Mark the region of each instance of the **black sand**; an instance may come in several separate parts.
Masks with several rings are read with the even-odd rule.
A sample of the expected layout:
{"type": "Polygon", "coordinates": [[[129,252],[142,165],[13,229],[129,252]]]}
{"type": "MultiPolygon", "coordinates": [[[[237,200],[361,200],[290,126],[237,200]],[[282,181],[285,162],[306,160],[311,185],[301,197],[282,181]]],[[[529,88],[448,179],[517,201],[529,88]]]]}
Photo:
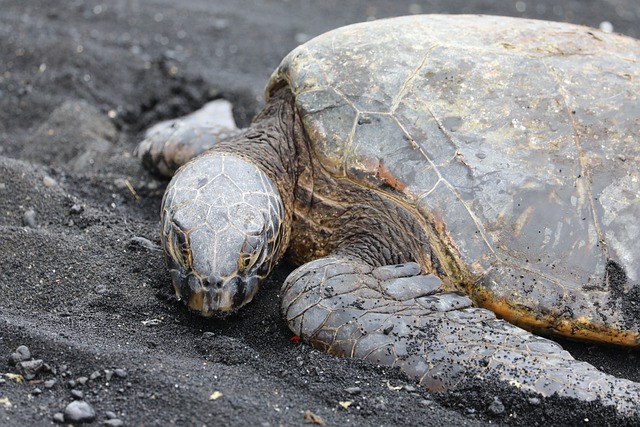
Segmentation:
{"type": "MultiPolygon", "coordinates": [[[[19,372],[7,359],[19,345],[29,346],[33,358],[45,363],[32,379],[20,384],[9,376],[0,375],[0,426],[47,426],[73,400],[72,389],[96,410],[96,426],[111,418],[111,426],[120,420],[129,426],[302,425],[308,410],[329,425],[602,425],[640,422],[616,419],[607,408],[554,399],[532,400],[516,391],[470,384],[467,391],[437,395],[418,389],[398,372],[357,361],[336,359],[294,342],[278,310],[278,289],[290,268],[283,264],[250,306],[223,322],[192,317],[175,299],[160,254],[153,246],[158,244],[158,210],[165,182],[154,180],[130,154],[145,127],[157,121],[189,112],[212,98],[224,97],[235,103],[237,120],[245,126],[261,105],[262,90],[272,70],[290,49],[318,33],[352,22],[410,13],[490,13],[574,22],[594,26],[608,20],[618,32],[640,37],[640,4],[635,0],[527,1],[424,0],[418,7],[407,1],[258,1],[154,0],[72,1],[0,0],[0,374],[19,372]],[[346,409],[339,402],[352,402],[346,409]]],[[[618,376],[640,381],[637,352],[564,342],[574,355],[618,376]]]]}

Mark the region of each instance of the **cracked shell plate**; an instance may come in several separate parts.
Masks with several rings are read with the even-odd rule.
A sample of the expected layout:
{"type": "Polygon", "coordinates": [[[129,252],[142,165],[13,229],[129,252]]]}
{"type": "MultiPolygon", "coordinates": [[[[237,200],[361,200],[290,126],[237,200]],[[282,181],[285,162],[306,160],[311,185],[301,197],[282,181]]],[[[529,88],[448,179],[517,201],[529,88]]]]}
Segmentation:
{"type": "Polygon", "coordinates": [[[347,26],[320,36],[290,52],[273,75],[268,90],[286,82],[294,94],[311,145],[322,167],[335,177],[344,177],[392,196],[444,232],[443,238],[469,276],[460,283],[478,302],[517,324],[542,329],[551,328],[562,334],[607,341],[614,330],[618,341],[637,346],[640,305],[640,173],[640,41],[569,24],[495,17],[437,15],[405,17],[347,26]]]}

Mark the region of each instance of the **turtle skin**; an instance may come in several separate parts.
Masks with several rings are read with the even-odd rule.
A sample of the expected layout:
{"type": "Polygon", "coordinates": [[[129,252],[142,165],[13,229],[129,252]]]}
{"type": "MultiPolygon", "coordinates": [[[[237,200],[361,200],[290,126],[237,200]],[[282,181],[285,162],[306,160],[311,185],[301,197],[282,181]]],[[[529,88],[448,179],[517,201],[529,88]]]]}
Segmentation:
{"type": "Polygon", "coordinates": [[[639,100],[640,86],[640,44],[635,40],[564,24],[496,18],[430,16],[426,18],[409,17],[356,26],[331,32],[300,47],[287,56],[272,78],[271,89],[285,82],[292,91],[315,158],[333,178],[346,179],[394,198],[434,231],[430,243],[434,261],[413,257],[430,272],[438,271],[449,289],[463,290],[479,305],[488,308],[517,325],[576,338],[638,346],[640,323],[640,229],[636,224],[640,217],[638,160],[640,156],[639,100]]]}
{"type": "MultiPolygon", "coordinates": [[[[350,26],[324,34],[291,52],[274,73],[267,88],[267,105],[246,131],[229,130],[233,138],[222,138],[220,129],[193,123],[187,128],[199,138],[172,137],[193,156],[203,153],[179,169],[167,189],[162,210],[162,238],[176,293],[204,316],[233,310],[250,301],[258,285],[285,251],[299,266],[282,286],[282,311],[292,331],[315,347],[339,356],[360,358],[401,369],[430,390],[453,390],[468,378],[500,382],[546,396],[554,395],[604,403],[625,415],[639,416],[640,384],[603,373],[587,363],[576,361],[557,344],[532,332],[637,347],[640,334],[640,227],[639,131],[640,45],[636,40],[568,24],[494,17],[464,16],[412,16],[350,26]],[[240,226],[233,210],[257,192],[265,201],[253,203],[240,226]],[[241,237],[219,237],[229,224],[241,237]],[[220,166],[227,156],[238,159],[231,169],[220,166]],[[237,200],[220,202],[230,191],[237,200]]],[[[150,163],[182,164],[161,141],[139,152],[150,163]]]]}

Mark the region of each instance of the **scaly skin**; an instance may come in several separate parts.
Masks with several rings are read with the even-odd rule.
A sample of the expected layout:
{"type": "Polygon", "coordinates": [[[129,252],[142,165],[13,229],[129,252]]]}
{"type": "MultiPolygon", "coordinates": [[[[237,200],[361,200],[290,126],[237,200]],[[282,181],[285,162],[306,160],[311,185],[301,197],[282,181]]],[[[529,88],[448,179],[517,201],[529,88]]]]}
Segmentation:
{"type": "MultiPolygon", "coordinates": [[[[385,211],[398,222],[404,209],[395,209],[383,198],[376,202],[363,192],[361,203],[366,199],[373,208],[360,217],[348,208],[339,218],[350,220],[348,226],[340,226],[340,219],[329,220],[338,231],[324,243],[335,249],[333,253],[302,265],[288,277],[282,288],[282,310],[291,330],[316,348],[338,356],[364,359],[384,366],[396,366],[429,390],[438,391],[455,390],[466,378],[491,383],[495,381],[544,396],[554,395],[589,402],[598,400],[604,405],[613,407],[621,415],[635,420],[640,414],[640,384],[603,373],[588,363],[577,361],[557,344],[497,318],[492,311],[475,307],[468,297],[447,291],[439,278],[430,274],[419,274],[422,268],[416,263],[379,266],[392,261],[376,252],[387,252],[399,255],[408,242],[397,241],[403,233],[399,230],[390,230],[394,238],[382,236],[376,225],[390,227],[389,217],[374,217],[375,213],[385,211]],[[366,244],[366,248],[351,248],[350,244],[366,244]],[[348,230],[352,240],[342,238],[348,230]]],[[[254,142],[244,143],[241,139],[225,144],[217,143],[217,131],[210,134],[214,150],[191,161],[177,173],[168,189],[163,208],[163,243],[178,295],[193,309],[207,316],[215,315],[214,305],[206,301],[225,301],[225,312],[242,305],[234,301],[234,290],[203,283],[189,288],[184,279],[192,273],[181,270],[180,264],[194,268],[194,259],[206,257],[207,236],[201,236],[193,247],[193,230],[211,229],[215,237],[217,222],[206,219],[217,202],[208,201],[205,194],[225,191],[219,180],[231,182],[243,191],[228,196],[233,206],[241,202],[252,190],[243,186],[244,173],[258,174],[251,182],[275,182],[274,173],[264,175],[247,161],[254,142]],[[199,181],[198,170],[208,183],[196,190],[188,183],[199,181]],[[181,240],[172,224],[188,228],[180,232],[191,237],[181,240]],[[201,206],[202,222],[194,214],[199,211],[196,205],[201,206]],[[227,168],[214,166],[228,162],[235,166],[227,168]],[[238,158],[234,159],[233,148],[238,147],[238,158]]],[[[269,206],[281,205],[280,194],[291,187],[271,184],[268,189],[261,184],[257,190],[268,202],[257,210],[275,213],[269,206]]],[[[281,233],[288,233],[293,218],[280,211],[281,233]]],[[[297,224],[292,238],[300,239],[304,225],[297,224]]],[[[283,252],[281,248],[268,259],[270,267],[283,252]]],[[[303,246],[294,240],[295,252],[300,252],[303,246]]],[[[191,130],[205,134],[211,127],[191,130]]],[[[333,182],[333,192],[340,193],[339,185],[333,182]]],[[[233,224],[238,216],[226,214],[233,224]]],[[[234,267],[236,262],[229,252],[229,262],[234,267]]],[[[288,237],[283,237],[281,244],[288,245],[288,237]]],[[[208,277],[206,271],[199,271],[199,276],[208,277]]],[[[189,140],[181,140],[181,144],[188,146],[189,140]]],[[[275,235],[271,234],[268,241],[274,242],[275,235]]]]}
{"type": "MultiPolygon", "coordinates": [[[[492,383],[496,381],[544,396],[555,395],[589,402],[599,400],[605,405],[614,407],[619,414],[636,419],[640,412],[640,384],[603,373],[589,364],[575,360],[557,344],[498,319],[491,311],[475,307],[467,296],[445,291],[440,280],[434,275],[420,275],[420,267],[415,263],[379,267],[382,258],[370,253],[376,242],[368,240],[367,262],[352,255],[359,250],[340,252],[306,263],[289,276],[282,288],[282,310],[291,330],[316,348],[338,356],[364,359],[384,366],[396,366],[429,390],[436,391],[454,390],[467,378],[492,383]]],[[[218,288],[205,281],[192,286],[184,280],[194,274],[180,270],[180,264],[193,268],[194,260],[207,256],[203,248],[210,239],[198,235],[198,243],[194,246],[195,230],[211,229],[215,237],[216,221],[205,220],[215,204],[200,196],[212,191],[204,186],[196,191],[188,186],[188,180],[198,181],[197,170],[212,171],[211,165],[232,160],[233,168],[216,170],[217,179],[209,179],[210,185],[218,185],[218,192],[226,187],[215,183],[221,179],[242,187],[241,170],[255,172],[253,168],[239,167],[228,147],[221,153],[211,152],[192,161],[178,173],[169,187],[163,208],[163,243],[178,295],[193,309],[207,316],[216,315],[214,301],[228,312],[249,300],[234,300],[234,289],[226,285],[218,288]],[[180,231],[190,237],[182,240],[176,236],[176,217],[180,227],[192,229],[180,231]],[[185,215],[199,210],[193,204],[203,206],[201,225],[195,215],[185,215]],[[190,218],[196,223],[184,222],[190,218]]],[[[271,185],[268,204],[256,209],[266,212],[274,211],[268,205],[280,205],[279,192],[271,185]]],[[[357,226],[361,218],[353,217],[350,227],[371,226],[375,218],[368,217],[368,223],[357,226]]],[[[250,190],[246,188],[233,197],[237,205],[250,190]]],[[[347,249],[349,242],[328,242],[329,246],[347,249]]],[[[399,243],[386,248],[397,254],[399,243]]],[[[277,259],[278,253],[268,259],[270,267],[277,259]]],[[[290,222],[281,211],[280,216],[284,223],[290,222]]],[[[285,224],[280,228],[285,232],[290,226],[285,224]]],[[[197,274],[207,278],[207,270],[197,274]]],[[[270,182],[266,174],[262,182],[270,182]]],[[[266,195],[266,187],[258,191],[266,195]]],[[[238,219],[228,214],[232,222],[238,219]]],[[[268,240],[274,243],[274,234],[268,240]]]]}
{"type": "Polygon", "coordinates": [[[187,300],[191,308],[205,315],[234,311],[252,298],[258,278],[263,278],[284,252],[303,265],[289,276],[282,288],[282,310],[292,331],[314,346],[337,356],[359,358],[400,369],[431,391],[455,390],[468,378],[487,383],[498,382],[544,396],[556,395],[588,402],[597,401],[636,421],[640,416],[640,384],[602,373],[587,363],[576,361],[557,344],[499,319],[483,305],[519,325],[558,334],[637,347],[639,343],[638,274],[638,152],[636,119],[638,70],[635,41],[573,26],[502,18],[437,16],[404,18],[337,30],[294,50],[275,73],[268,88],[267,103],[250,128],[240,131],[195,120],[141,143],[138,153],[160,173],[169,174],[192,156],[214,147],[179,170],[168,188],[163,207],[163,243],[178,295],[187,300]],[[603,84],[604,96],[586,85],[594,79],[603,84]],[[248,196],[263,199],[243,206],[248,196]]]}
{"type": "Polygon", "coordinates": [[[474,378],[483,381],[498,381],[545,396],[555,395],[586,401],[600,400],[602,404],[615,407],[622,415],[638,416],[640,409],[640,384],[603,373],[588,363],[577,361],[559,345],[496,318],[491,311],[473,307],[471,300],[458,294],[443,292],[438,279],[430,275],[417,275],[420,267],[413,263],[396,266],[372,267],[354,257],[333,255],[306,264],[294,271],[287,279],[282,288],[282,310],[292,331],[317,348],[337,356],[360,358],[385,366],[396,366],[431,391],[453,390],[464,378],[474,378]]]}

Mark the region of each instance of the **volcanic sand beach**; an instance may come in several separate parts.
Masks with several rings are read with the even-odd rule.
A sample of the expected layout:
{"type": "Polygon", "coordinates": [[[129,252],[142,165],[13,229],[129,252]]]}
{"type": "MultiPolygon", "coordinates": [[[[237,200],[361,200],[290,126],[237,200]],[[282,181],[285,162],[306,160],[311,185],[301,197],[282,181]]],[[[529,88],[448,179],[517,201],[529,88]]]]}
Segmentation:
{"type": "MultiPolygon", "coordinates": [[[[249,306],[227,319],[203,319],[191,314],[175,299],[159,246],[159,206],[166,182],[151,176],[131,153],[148,125],[192,111],[214,98],[231,100],[238,125],[246,125],[263,104],[263,90],[272,70],[289,50],[319,33],[354,22],[413,13],[485,13],[564,21],[606,28],[640,38],[640,3],[631,0],[553,1],[364,1],[188,1],[146,0],[44,2],[33,0],[0,0],[0,374],[33,373],[21,384],[14,375],[0,375],[0,426],[39,426],[52,424],[75,398],[87,402],[95,412],[95,425],[160,426],[259,426],[300,425],[311,422],[339,425],[592,425],[623,424],[608,408],[568,400],[535,398],[511,389],[468,382],[465,390],[439,394],[425,392],[396,370],[356,360],[339,359],[314,350],[293,338],[279,312],[279,287],[292,267],[282,263],[249,306]],[[21,345],[29,347],[31,361],[20,369],[9,357],[21,345]]],[[[574,356],[614,375],[640,381],[638,351],[562,342],[574,356]]]]}

